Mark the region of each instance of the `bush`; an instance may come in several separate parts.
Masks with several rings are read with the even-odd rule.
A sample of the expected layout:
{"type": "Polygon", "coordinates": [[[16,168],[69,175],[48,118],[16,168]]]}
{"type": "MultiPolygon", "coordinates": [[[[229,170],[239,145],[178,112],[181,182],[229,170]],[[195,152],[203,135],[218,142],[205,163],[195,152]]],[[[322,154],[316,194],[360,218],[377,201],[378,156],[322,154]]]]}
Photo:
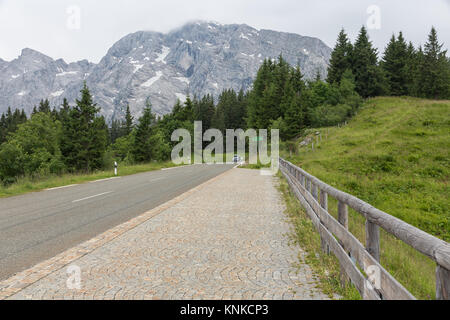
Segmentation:
{"type": "Polygon", "coordinates": [[[171,154],[171,149],[170,144],[166,142],[163,132],[159,130],[151,137],[152,153],[152,159],[155,160],[160,161],[164,161],[170,158],[171,154]]]}
{"type": "Polygon", "coordinates": [[[0,149],[0,178],[3,184],[7,185],[15,182],[18,176],[24,175],[23,156],[23,150],[18,144],[14,143],[4,143],[0,149]]]}
{"type": "Polygon", "coordinates": [[[346,104],[339,104],[335,106],[330,105],[326,105],[320,106],[310,111],[310,117],[313,127],[321,127],[334,126],[345,121],[348,117],[352,110],[352,107],[346,104]]]}
{"type": "Polygon", "coordinates": [[[65,170],[59,146],[59,141],[61,133],[61,125],[59,121],[55,121],[49,114],[39,113],[32,116],[30,120],[19,126],[16,132],[9,137],[7,142],[0,147],[0,178],[4,184],[9,184],[15,181],[19,176],[26,175],[32,177],[35,175],[46,175],[50,173],[58,174],[65,170]]]}
{"type": "Polygon", "coordinates": [[[114,158],[118,159],[120,161],[125,161],[125,159],[131,159],[133,158],[131,154],[132,147],[134,139],[133,135],[131,133],[130,135],[118,138],[115,143],[111,146],[110,150],[112,153],[114,158]]]}

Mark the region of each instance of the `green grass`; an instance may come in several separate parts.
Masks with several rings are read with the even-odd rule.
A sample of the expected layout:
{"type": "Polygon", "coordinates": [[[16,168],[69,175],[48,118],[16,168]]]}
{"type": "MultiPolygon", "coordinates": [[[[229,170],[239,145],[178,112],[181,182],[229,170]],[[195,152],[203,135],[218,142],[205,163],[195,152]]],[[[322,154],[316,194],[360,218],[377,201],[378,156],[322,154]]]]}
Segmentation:
{"type": "MultiPolygon", "coordinates": [[[[88,174],[66,174],[59,176],[33,177],[35,178],[25,177],[21,178],[15,183],[7,187],[0,185],[0,198],[15,196],[31,192],[35,192],[45,190],[45,189],[59,187],[74,184],[79,184],[91,181],[113,177],[114,177],[114,170],[106,170],[104,171],[99,171],[88,174]]],[[[154,163],[134,165],[119,165],[118,176],[124,176],[167,168],[176,166],[171,162],[158,162],[154,163]]]]}
{"type": "Polygon", "coordinates": [[[321,250],[321,244],[320,237],[310,219],[302,208],[299,202],[291,191],[285,179],[280,179],[279,189],[286,205],[286,214],[294,228],[291,237],[291,241],[299,245],[305,251],[305,255],[301,262],[308,264],[312,269],[319,281],[319,288],[332,299],[337,295],[344,300],[359,300],[360,296],[355,287],[350,285],[341,288],[340,281],[340,268],[338,260],[332,255],[324,254],[321,250]]]}
{"type": "MultiPolygon", "coordinates": [[[[283,156],[325,182],[339,189],[352,194],[378,208],[446,241],[450,241],[449,176],[450,119],[450,101],[437,101],[412,98],[401,98],[379,97],[367,101],[355,117],[345,127],[316,129],[307,131],[311,136],[317,131],[321,132],[322,138],[313,151],[311,146],[299,148],[298,153],[289,158],[287,152],[281,152],[283,156]]],[[[381,232],[381,264],[419,299],[435,299],[435,263],[388,234],[381,232]]],[[[350,209],[350,230],[364,243],[365,233],[363,217],[350,209]]],[[[330,200],[330,212],[336,216],[336,202],[330,200]]]]}

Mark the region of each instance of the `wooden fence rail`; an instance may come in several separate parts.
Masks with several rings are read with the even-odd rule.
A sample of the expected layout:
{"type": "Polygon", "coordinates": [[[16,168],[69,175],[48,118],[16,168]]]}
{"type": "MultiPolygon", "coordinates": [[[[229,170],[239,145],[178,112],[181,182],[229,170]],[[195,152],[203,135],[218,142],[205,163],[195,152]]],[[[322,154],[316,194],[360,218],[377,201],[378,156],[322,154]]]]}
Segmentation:
{"type": "Polygon", "coordinates": [[[332,252],[338,259],[340,263],[342,280],[349,279],[353,283],[364,299],[383,299],[396,300],[415,299],[415,297],[384,269],[380,262],[380,228],[433,260],[437,263],[436,278],[436,298],[442,300],[450,300],[450,244],[410,225],[405,222],[386,213],[351,195],[330,186],[300,168],[285,160],[280,158],[280,168],[292,190],[303,206],[321,236],[322,248],[327,253],[332,252]],[[366,218],[366,242],[365,247],[348,229],[348,206],[366,218]],[[338,200],[338,221],[328,211],[328,195],[338,200]],[[363,275],[361,268],[367,276],[363,275]]]}

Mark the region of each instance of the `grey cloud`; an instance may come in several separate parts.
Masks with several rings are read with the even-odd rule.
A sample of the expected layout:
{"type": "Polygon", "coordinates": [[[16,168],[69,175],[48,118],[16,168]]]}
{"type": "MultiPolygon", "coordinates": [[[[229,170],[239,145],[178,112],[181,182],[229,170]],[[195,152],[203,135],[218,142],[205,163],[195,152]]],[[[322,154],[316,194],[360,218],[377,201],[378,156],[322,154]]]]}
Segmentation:
{"type": "Polygon", "coordinates": [[[259,28],[296,33],[320,38],[332,48],[340,28],[344,27],[352,39],[356,37],[358,30],[368,20],[367,9],[370,5],[379,5],[381,12],[381,30],[370,30],[370,37],[381,52],[392,34],[402,30],[407,38],[417,45],[423,44],[432,25],[437,28],[440,41],[445,43],[447,49],[450,45],[450,0],[438,0],[434,1],[412,0],[391,1],[387,0],[344,0],[340,1],[332,0],[303,1],[293,0],[231,0],[225,1],[193,0],[189,1],[181,0],[150,1],[134,0],[99,0],[95,1],[83,0],[41,0],[37,1],[21,0],[0,0],[0,58],[10,60],[19,55],[22,48],[29,47],[45,53],[54,58],[63,58],[67,61],[86,59],[96,62],[103,57],[110,46],[126,34],[140,30],[150,30],[166,32],[192,20],[211,20],[226,23],[244,23],[259,28]],[[76,4],[81,10],[81,30],[71,30],[66,27],[68,16],[66,12],[67,8],[76,4]]]}

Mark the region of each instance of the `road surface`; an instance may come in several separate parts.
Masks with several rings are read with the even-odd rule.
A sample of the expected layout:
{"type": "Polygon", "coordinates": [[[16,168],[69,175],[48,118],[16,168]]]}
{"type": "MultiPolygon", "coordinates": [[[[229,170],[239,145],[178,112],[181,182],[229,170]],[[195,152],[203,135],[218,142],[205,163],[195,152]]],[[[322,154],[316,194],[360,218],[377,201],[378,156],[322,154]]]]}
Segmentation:
{"type": "Polygon", "coordinates": [[[0,200],[0,281],[13,275],[94,237],[145,212],[162,204],[175,197],[232,168],[232,165],[196,165],[161,171],[156,171],[60,188],[53,189],[0,200]]]}
{"type": "Polygon", "coordinates": [[[291,241],[295,231],[285,215],[285,205],[277,189],[278,179],[271,176],[262,176],[258,170],[238,169],[229,171],[146,213],[108,231],[51,259],[45,261],[0,283],[0,299],[23,300],[143,300],[201,300],[205,299],[222,300],[238,299],[253,300],[265,300],[330,299],[318,287],[318,282],[311,269],[304,261],[305,254],[298,245],[291,241]],[[71,277],[73,270],[79,274],[78,281],[71,277]]]}

